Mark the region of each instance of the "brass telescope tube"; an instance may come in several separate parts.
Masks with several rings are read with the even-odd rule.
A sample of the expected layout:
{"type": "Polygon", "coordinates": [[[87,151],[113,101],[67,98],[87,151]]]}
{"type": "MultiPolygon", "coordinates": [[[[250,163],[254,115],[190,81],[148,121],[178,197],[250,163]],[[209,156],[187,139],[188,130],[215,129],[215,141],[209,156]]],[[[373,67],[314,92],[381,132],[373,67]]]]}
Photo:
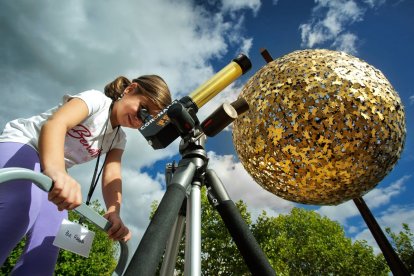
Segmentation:
{"type": "Polygon", "coordinates": [[[230,63],[218,72],[211,78],[194,90],[189,96],[199,109],[200,108],[240,76],[246,72],[251,68],[251,63],[247,56],[241,54],[230,62],[230,63]]]}

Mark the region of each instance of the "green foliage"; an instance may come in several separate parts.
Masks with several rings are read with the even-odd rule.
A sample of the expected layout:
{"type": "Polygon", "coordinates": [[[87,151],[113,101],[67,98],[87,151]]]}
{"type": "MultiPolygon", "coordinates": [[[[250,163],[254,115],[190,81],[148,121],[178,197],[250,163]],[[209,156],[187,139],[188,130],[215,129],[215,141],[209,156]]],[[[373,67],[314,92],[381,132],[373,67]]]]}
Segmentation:
{"type": "Polygon", "coordinates": [[[25,239],[22,239],[11,253],[4,263],[3,266],[0,267],[0,276],[10,275],[10,273],[17,262],[20,256],[24,249],[25,241],[25,239]]]}
{"type": "MultiPolygon", "coordinates": [[[[55,275],[111,275],[115,268],[117,263],[115,257],[117,249],[114,242],[107,238],[107,234],[100,230],[92,224],[86,221],[89,230],[95,232],[95,236],[91,251],[89,258],[85,258],[76,254],[61,249],[59,255],[55,269],[55,275]]],[[[1,268],[0,275],[9,275],[12,269],[23,251],[24,243],[23,239],[12,252],[8,259],[1,268]]],[[[98,201],[93,201],[90,206],[101,215],[105,213],[101,207],[98,201]]],[[[69,220],[73,221],[80,219],[78,214],[74,212],[69,212],[69,220]]]]}
{"type": "Polygon", "coordinates": [[[399,234],[392,232],[390,228],[386,228],[386,232],[389,234],[392,239],[393,246],[399,256],[401,260],[405,265],[410,273],[414,275],[414,236],[409,227],[408,224],[402,223],[403,231],[400,231],[399,234]]]}
{"type": "MultiPolygon", "coordinates": [[[[239,252],[218,212],[208,203],[208,199],[204,192],[202,199],[202,228],[201,232],[202,240],[202,252],[205,252],[202,256],[202,271],[203,275],[250,275],[246,266],[239,252]]],[[[245,221],[251,224],[251,218],[246,207],[242,202],[238,202],[236,205],[245,221]]]]}
{"type": "MultiPolygon", "coordinates": [[[[372,248],[363,241],[352,242],[350,238],[346,237],[343,228],[337,223],[312,211],[296,208],[292,209],[290,214],[271,217],[264,212],[259,216],[256,222],[252,223],[250,214],[247,210],[247,205],[240,201],[236,204],[246,222],[267,256],[277,275],[388,275],[389,270],[382,255],[375,255],[372,248]]],[[[250,275],[248,269],[217,211],[212,208],[203,192],[202,195],[202,275],[250,275]]],[[[184,274],[184,237],[182,238],[176,268],[178,275],[184,274]]],[[[153,204],[153,212],[157,204],[153,204]]]]}
{"type": "Polygon", "coordinates": [[[382,255],[375,256],[371,247],[368,246],[365,241],[356,241],[354,244],[350,239],[346,237],[343,229],[339,224],[319,215],[315,212],[297,208],[294,208],[289,215],[280,215],[277,217],[268,217],[264,211],[252,227],[252,231],[268,257],[277,274],[286,275],[387,275],[388,269],[382,255]]]}

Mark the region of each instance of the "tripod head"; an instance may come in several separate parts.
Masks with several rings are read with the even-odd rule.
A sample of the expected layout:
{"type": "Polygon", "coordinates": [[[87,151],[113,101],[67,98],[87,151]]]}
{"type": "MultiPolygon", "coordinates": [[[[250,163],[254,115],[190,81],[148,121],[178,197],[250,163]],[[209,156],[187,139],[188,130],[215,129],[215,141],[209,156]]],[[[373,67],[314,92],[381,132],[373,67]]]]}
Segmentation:
{"type": "Polygon", "coordinates": [[[248,104],[244,98],[240,98],[230,104],[226,102],[221,105],[200,124],[196,114],[191,112],[191,109],[187,110],[182,105],[178,104],[171,106],[167,113],[172,123],[176,128],[182,138],[180,146],[180,152],[189,147],[195,148],[200,147],[204,147],[205,136],[213,137],[234,121],[238,116],[248,110],[249,108],[248,104]]]}
{"type": "MultiPolygon", "coordinates": [[[[179,100],[175,100],[163,110],[142,126],[139,130],[153,148],[158,149],[164,148],[170,144],[180,136],[184,138],[190,135],[199,124],[196,114],[199,108],[200,108],[231,83],[240,76],[246,72],[251,68],[251,62],[247,56],[240,54],[221,70],[191,93],[189,96],[186,96],[179,100]]],[[[205,129],[207,129],[207,136],[209,132],[208,129],[214,129],[206,123],[205,129]]],[[[229,108],[227,103],[225,110],[235,113],[229,108]]],[[[220,128],[213,136],[221,130],[220,128]]]]}

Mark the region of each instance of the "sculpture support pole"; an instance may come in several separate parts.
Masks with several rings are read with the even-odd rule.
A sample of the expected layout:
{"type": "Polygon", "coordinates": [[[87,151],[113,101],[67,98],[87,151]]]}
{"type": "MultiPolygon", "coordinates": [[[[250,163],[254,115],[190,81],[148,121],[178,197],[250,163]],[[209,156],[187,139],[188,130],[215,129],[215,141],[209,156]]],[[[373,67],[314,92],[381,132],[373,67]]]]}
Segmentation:
{"type": "Polygon", "coordinates": [[[261,47],[260,52],[261,54],[264,59],[267,63],[271,63],[269,62],[273,61],[273,57],[271,55],[267,50],[268,49],[262,48],[261,47]]]}
{"type": "Polygon", "coordinates": [[[395,275],[411,275],[407,269],[396,253],[377,222],[375,218],[369,209],[362,197],[353,199],[353,200],[361,214],[372,234],[380,248],[394,276],[395,275]]]}

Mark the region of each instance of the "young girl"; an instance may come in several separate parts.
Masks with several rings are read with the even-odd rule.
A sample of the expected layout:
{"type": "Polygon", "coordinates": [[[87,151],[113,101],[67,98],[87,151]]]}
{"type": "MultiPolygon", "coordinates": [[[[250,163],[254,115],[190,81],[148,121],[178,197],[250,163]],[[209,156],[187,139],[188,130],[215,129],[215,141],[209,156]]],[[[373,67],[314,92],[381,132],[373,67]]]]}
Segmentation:
{"type": "Polygon", "coordinates": [[[59,250],[52,243],[63,219],[67,217],[67,210],[73,209],[81,204],[82,200],[80,184],[67,173],[67,169],[74,165],[83,163],[96,158],[101,154],[106,154],[102,178],[102,191],[107,210],[104,217],[112,223],[112,227],[108,230],[109,237],[114,240],[128,240],[131,236],[129,229],[124,225],[120,217],[120,210],[122,199],[121,160],[126,141],[125,134],[120,126],[138,129],[146,120],[171,103],[170,91],[162,78],[154,75],[146,75],[130,81],[124,77],[119,77],[105,87],[105,94],[95,90],[86,91],[73,96],[69,95],[64,96],[62,104],[39,115],[26,119],[19,119],[9,122],[0,136],[0,168],[9,167],[20,167],[42,172],[53,180],[54,187],[48,194],[29,181],[11,181],[0,184],[0,267],[11,251],[23,237],[27,237],[25,250],[14,269],[14,275],[52,275],[54,270],[59,250]]]}

